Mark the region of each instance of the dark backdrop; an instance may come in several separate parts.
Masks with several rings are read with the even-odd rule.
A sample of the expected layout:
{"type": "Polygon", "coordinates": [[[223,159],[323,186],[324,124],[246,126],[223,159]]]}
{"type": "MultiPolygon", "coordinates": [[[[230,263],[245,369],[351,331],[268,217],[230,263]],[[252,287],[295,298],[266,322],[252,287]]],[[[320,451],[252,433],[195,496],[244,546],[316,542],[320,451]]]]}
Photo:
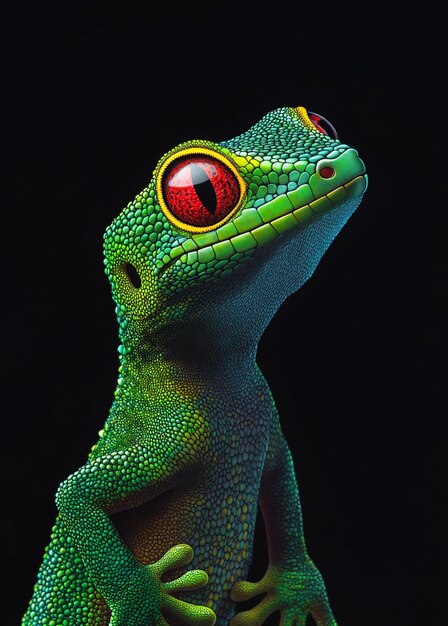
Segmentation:
{"type": "MultiPolygon", "coordinates": [[[[309,551],[323,573],[340,626],[441,624],[444,620],[443,509],[447,476],[442,467],[444,354],[443,259],[446,243],[446,189],[442,147],[446,132],[440,17],[426,5],[419,16],[408,11],[395,15],[367,6],[332,9],[295,3],[266,3],[263,8],[241,4],[168,2],[142,10],[129,3],[81,2],[56,7],[43,2],[4,11],[2,151],[4,155],[1,228],[4,254],[1,276],[3,299],[3,485],[2,542],[6,559],[3,571],[11,585],[1,623],[15,624],[26,607],[55,515],[54,495],[59,483],[82,464],[103,423],[112,399],[117,369],[117,329],[108,285],[102,271],[102,232],[122,207],[147,183],[158,157],[178,142],[192,138],[225,139],[240,134],[273,107],[303,105],[330,118],[344,141],[358,148],[367,165],[371,183],[363,203],[323,259],[311,281],[283,305],[260,344],[259,362],[272,387],[296,462],[309,551]]],[[[259,527],[252,577],[260,577],[267,557],[259,527]]]]}

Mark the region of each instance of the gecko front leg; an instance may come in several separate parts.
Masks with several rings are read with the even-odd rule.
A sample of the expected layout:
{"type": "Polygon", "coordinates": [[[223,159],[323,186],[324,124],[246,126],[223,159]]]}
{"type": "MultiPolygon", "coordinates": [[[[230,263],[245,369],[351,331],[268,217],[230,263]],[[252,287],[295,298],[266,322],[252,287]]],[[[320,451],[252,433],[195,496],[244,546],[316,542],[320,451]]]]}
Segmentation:
{"type": "Polygon", "coordinates": [[[148,501],[179,482],[189,466],[189,462],[181,456],[156,454],[145,446],[135,446],[129,449],[108,454],[88,463],[66,479],[57,491],[56,502],[61,516],[77,548],[91,579],[111,611],[110,626],[167,626],[163,613],[172,614],[187,624],[210,626],[217,620],[214,612],[207,607],[195,606],[173,597],[171,593],[196,589],[204,586],[208,580],[206,572],[198,570],[188,572],[176,580],[164,583],[160,580],[164,573],[173,568],[188,564],[193,556],[192,548],[184,544],[175,545],[156,564],[144,565],[138,561],[119,536],[109,517],[110,513],[128,509],[148,501]]]}
{"type": "Polygon", "coordinates": [[[301,509],[292,456],[278,424],[272,438],[263,475],[259,499],[267,533],[269,556],[269,566],[266,573],[259,582],[238,581],[231,589],[231,599],[236,602],[246,601],[262,595],[262,600],[253,608],[238,614],[231,620],[231,626],[260,626],[274,611],[280,611],[280,626],[305,626],[308,614],[312,615],[318,626],[338,626],[331,610],[322,576],[308,555],[304,541],[301,509]]]}

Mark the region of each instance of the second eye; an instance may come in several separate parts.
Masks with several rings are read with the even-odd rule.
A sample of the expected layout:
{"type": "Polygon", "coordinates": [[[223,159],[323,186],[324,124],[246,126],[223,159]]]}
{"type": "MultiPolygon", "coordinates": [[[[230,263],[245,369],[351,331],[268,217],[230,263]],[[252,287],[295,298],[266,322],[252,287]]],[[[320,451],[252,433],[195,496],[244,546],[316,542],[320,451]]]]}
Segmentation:
{"type": "Polygon", "coordinates": [[[314,112],[309,111],[308,114],[309,118],[314,126],[321,132],[326,135],[334,139],[338,139],[338,135],[336,130],[332,124],[325,118],[319,114],[314,112]]]}

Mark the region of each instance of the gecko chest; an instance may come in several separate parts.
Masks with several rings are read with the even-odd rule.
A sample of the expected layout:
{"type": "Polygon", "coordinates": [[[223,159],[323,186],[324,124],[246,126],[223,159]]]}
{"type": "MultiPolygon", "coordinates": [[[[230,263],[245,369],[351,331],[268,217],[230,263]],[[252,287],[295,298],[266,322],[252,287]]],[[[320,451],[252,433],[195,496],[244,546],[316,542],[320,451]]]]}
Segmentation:
{"type": "Polygon", "coordinates": [[[259,486],[263,462],[262,450],[257,447],[240,449],[235,443],[239,438],[235,432],[235,439],[231,434],[220,438],[220,446],[215,441],[213,449],[185,480],[144,505],[114,515],[114,524],[128,545],[140,561],[149,563],[159,559],[170,547],[179,543],[188,543],[194,548],[196,566],[202,568],[222,560],[224,565],[226,560],[235,564],[245,562],[249,555],[256,519],[259,486]]]}

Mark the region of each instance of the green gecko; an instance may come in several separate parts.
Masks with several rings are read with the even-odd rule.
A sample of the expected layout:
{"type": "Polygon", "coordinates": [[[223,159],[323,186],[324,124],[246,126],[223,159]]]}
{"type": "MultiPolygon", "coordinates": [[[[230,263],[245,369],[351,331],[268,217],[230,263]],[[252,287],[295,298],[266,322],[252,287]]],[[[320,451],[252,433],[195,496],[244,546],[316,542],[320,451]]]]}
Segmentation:
{"type": "Polygon", "coordinates": [[[283,107],[270,112],[244,134],[224,142],[198,141],[184,142],[162,157],[148,186],[119,214],[104,234],[105,271],[110,281],[119,325],[119,375],[111,412],[85,464],[61,484],[56,495],[58,514],[22,626],[158,626],[168,624],[254,626],[262,624],[271,613],[280,611],[282,626],[303,626],[310,612],[319,626],[336,626],[322,578],[306,551],[300,503],[292,456],[281,430],[278,413],[267,383],[256,363],[257,343],[281,303],[311,276],[322,256],[360,202],[367,185],[365,167],[355,150],[340,142],[332,126],[324,118],[301,107],[283,107]],[[268,542],[269,566],[260,582],[247,582],[258,503],[263,514],[268,542]],[[254,607],[235,614],[236,603],[260,596],[254,607]]]}

